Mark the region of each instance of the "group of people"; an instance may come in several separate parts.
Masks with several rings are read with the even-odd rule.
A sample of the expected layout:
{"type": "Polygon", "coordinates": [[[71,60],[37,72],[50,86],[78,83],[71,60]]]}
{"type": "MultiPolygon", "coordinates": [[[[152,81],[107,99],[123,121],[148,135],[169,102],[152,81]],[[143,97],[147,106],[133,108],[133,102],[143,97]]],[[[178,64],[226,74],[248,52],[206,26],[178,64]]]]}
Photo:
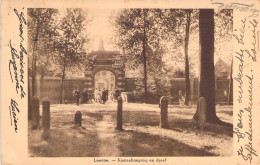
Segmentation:
{"type": "Polygon", "coordinates": [[[109,93],[107,89],[106,91],[105,87],[101,92],[100,88],[98,89],[96,88],[94,92],[94,101],[102,104],[106,104],[105,103],[108,99],[108,95],[109,93]]]}
{"type": "Polygon", "coordinates": [[[101,88],[96,88],[94,92],[94,101],[102,104],[106,104],[104,103],[108,100],[115,101],[115,98],[118,98],[120,94],[119,90],[115,89],[117,90],[112,90],[110,91],[105,89],[105,88],[102,90],[99,89],[101,88]]]}
{"type": "MultiPolygon", "coordinates": [[[[88,101],[88,97],[89,99],[88,93],[86,89],[85,88],[82,92],[82,102],[80,103],[87,103],[88,101]]],[[[76,103],[79,107],[79,105],[81,94],[78,88],[77,88],[74,93],[74,94],[76,98],[76,103]]]]}
{"type": "MultiPolygon", "coordinates": [[[[94,92],[94,101],[100,103],[100,104],[104,104],[110,99],[111,101],[115,101],[120,95],[120,93],[117,89],[110,92],[104,88],[103,90],[100,90],[100,88],[96,88],[94,92]]],[[[82,98],[81,103],[87,103],[89,99],[89,95],[86,89],[85,88],[82,92],[82,98]]],[[[178,96],[179,104],[184,106],[185,98],[183,95],[181,90],[179,90],[178,92],[178,96]]],[[[76,98],[76,104],[79,105],[81,96],[81,93],[78,88],[77,88],[74,93],[74,94],[76,98]]]]}
{"type": "MultiPolygon", "coordinates": [[[[96,88],[94,91],[94,101],[100,103],[100,104],[104,104],[109,100],[113,101],[117,100],[114,98],[118,98],[120,96],[120,92],[117,89],[109,92],[110,91],[105,89],[105,87],[102,91],[100,88],[96,88]]],[[[93,98],[93,95],[90,96],[86,89],[84,89],[81,93],[78,88],[74,91],[74,95],[76,100],[76,104],[79,105],[80,101],[80,98],[82,98],[81,101],[83,104],[88,102],[89,100],[89,98],[93,98]]]]}

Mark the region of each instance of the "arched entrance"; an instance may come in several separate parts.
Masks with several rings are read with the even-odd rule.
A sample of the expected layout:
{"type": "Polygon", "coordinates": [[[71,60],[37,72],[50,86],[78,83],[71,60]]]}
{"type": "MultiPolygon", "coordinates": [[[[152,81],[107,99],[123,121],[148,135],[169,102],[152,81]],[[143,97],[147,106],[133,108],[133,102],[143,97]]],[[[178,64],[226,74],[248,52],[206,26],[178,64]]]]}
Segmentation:
{"type": "Polygon", "coordinates": [[[125,91],[125,75],[124,66],[119,66],[114,64],[116,60],[115,58],[118,54],[117,52],[109,51],[93,51],[90,55],[91,58],[92,56],[93,63],[92,65],[86,68],[84,81],[84,86],[87,90],[87,91],[93,95],[90,96],[94,98],[95,90],[99,88],[102,91],[104,88],[109,91],[109,94],[113,94],[117,90],[120,94],[120,92],[125,91]]]}
{"type": "Polygon", "coordinates": [[[115,86],[115,74],[113,72],[106,70],[102,70],[97,72],[96,72],[94,76],[94,88],[97,89],[103,90],[103,89],[111,91],[114,90],[115,86]]]}

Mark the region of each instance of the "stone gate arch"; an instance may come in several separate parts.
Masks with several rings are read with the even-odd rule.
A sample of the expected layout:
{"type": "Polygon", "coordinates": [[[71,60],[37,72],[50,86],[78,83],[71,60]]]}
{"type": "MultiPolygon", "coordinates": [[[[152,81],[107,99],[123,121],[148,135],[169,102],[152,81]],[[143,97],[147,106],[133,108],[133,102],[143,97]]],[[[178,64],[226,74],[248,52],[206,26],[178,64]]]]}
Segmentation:
{"type": "Polygon", "coordinates": [[[98,82],[99,83],[103,81],[104,85],[105,85],[104,88],[108,90],[112,90],[116,88],[117,88],[117,76],[118,78],[116,71],[110,68],[101,67],[94,69],[92,72],[93,82],[94,88],[98,88],[102,89],[103,87],[98,86],[98,82]]]}
{"type": "Polygon", "coordinates": [[[116,67],[114,66],[115,62],[115,56],[119,54],[118,53],[110,51],[95,51],[91,53],[93,57],[93,66],[89,69],[85,71],[85,79],[84,86],[87,90],[87,91],[93,95],[95,88],[95,75],[100,72],[104,71],[105,72],[111,72],[115,77],[115,81],[114,85],[115,89],[119,90],[119,92],[124,92],[125,90],[125,73],[124,68],[123,66],[119,67],[116,67]]]}

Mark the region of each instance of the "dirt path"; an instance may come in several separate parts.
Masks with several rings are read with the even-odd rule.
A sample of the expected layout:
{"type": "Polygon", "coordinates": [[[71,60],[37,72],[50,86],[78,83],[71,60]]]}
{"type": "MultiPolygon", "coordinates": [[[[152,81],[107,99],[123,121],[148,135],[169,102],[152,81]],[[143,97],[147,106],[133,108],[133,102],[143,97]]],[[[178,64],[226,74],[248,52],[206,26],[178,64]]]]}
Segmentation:
{"type": "Polygon", "coordinates": [[[96,123],[97,129],[96,128],[98,136],[98,137],[100,141],[99,154],[100,157],[110,157],[108,156],[119,157],[120,155],[120,151],[118,148],[119,144],[119,140],[118,140],[116,135],[115,124],[112,120],[112,119],[111,115],[104,115],[102,121],[96,123]]]}
{"type": "MultiPolygon", "coordinates": [[[[232,130],[224,129],[221,127],[211,126],[202,131],[198,130],[194,124],[190,120],[192,117],[194,109],[175,109],[169,112],[169,121],[170,129],[159,129],[159,111],[153,110],[157,108],[150,105],[126,104],[123,115],[124,131],[119,131],[115,130],[116,124],[116,104],[110,104],[105,105],[101,104],[88,104],[79,106],[73,105],[51,105],[51,138],[46,142],[42,142],[42,129],[33,130],[29,127],[28,141],[29,143],[30,156],[57,157],[123,157],[146,156],[230,156],[232,153],[232,130]],[[82,111],[82,127],[78,128],[74,127],[74,115],[76,110],[82,111]]],[[[232,120],[232,109],[223,108],[221,111],[222,119],[232,120]]]]}

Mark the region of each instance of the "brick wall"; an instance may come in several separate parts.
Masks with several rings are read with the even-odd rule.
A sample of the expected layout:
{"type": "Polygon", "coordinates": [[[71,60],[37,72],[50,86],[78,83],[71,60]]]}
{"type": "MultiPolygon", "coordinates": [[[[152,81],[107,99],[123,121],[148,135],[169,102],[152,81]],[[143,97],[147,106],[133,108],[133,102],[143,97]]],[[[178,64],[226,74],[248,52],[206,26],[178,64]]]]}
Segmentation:
{"type": "MultiPolygon", "coordinates": [[[[51,104],[55,104],[59,103],[60,97],[61,78],[37,78],[36,82],[36,90],[37,96],[39,96],[41,100],[45,97],[46,97],[50,98],[51,104]]],[[[73,78],[75,79],[65,79],[64,83],[63,100],[68,100],[69,103],[75,102],[75,99],[74,92],[77,88],[77,86],[82,93],[83,89],[87,87],[86,83],[86,79],[82,78],[78,79],[73,78]]],[[[227,79],[222,79],[218,78],[216,81],[216,103],[223,103],[227,102],[228,96],[229,80],[227,79]]],[[[185,79],[183,78],[176,78],[172,80],[171,79],[171,83],[170,96],[173,97],[173,101],[176,102],[178,101],[178,90],[182,90],[183,95],[185,96],[185,79]]],[[[191,79],[191,98],[192,102],[196,103],[198,99],[198,79],[191,79]]],[[[133,92],[135,88],[135,84],[133,79],[126,79],[126,91],[124,92],[133,92]]],[[[30,88],[31,86],[31,77],[30,79],[30,88]]],[[[93,93],[89,93],[89,95],[93,95],[93,93]]],[[[138,102],[138,100],[134,99],[130,100],[134,100],[138,102]]]]}

